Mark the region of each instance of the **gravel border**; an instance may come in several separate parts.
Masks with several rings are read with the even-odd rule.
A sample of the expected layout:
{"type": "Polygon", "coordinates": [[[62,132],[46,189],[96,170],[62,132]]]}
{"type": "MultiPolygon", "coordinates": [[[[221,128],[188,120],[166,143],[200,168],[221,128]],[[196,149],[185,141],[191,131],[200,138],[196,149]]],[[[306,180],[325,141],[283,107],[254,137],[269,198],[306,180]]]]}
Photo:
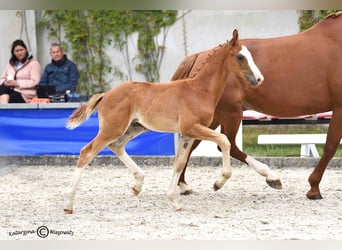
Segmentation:
{"type": "MultiPolygon", "coordinates": [[[[57,155],[55,156],[0,156],[0,166],[5,165],[12,165],[19,166],[23,165],[38,166],[43,166],[47,165],[51,166],[68,165],[75,165],[79,156],[73,156],[57,155]]],[[[254,157],[258,160],[268,165],[272,168],[287,168],[292,167],[296,168],[299,167],[310,168],[315,166],[318,162],[320,158],[304,157],[254,157]]],[[[174,158],[173,156],[131,156],[137,164],[142,167],[147,166],[172,166],[174,158]]],[[[220,166],[222,161],[222,157],[208,157],[194,156],[190,158],[189,166],[220,166]]],[[[90,165],[106,165],[125,166],[116,156],[96,156],[90,165]]],[[[342,158],[334,158],[329,162],[328,168],[341,168],[342,164],[342,158]]],[[[245,164],[233,158],[231,160],[232,165],[237,166],[244,166],[245,164]]]]}

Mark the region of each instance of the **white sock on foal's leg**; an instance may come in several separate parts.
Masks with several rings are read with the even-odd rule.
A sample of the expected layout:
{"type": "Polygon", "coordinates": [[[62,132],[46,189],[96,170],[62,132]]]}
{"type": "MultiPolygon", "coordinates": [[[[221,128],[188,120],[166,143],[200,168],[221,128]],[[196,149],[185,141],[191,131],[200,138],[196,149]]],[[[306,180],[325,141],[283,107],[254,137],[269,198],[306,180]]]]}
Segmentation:
{"type": "Polygon", "coordinates": [[[73,211],[73,202],[76,191],[78,186],[80,182],[81,177],[84,170],[84,168],[78,168],[78,166],[74,172],[72,179],[67,191],[65,191],[64,196],[64,212],[68,214],[71,214],[73,211]]]}
{"type": "Polygon", "coordinates": [[[131,170],[134,176],[136,182],[134,187],[132,187],[132,191],[135,196],[136,196],[141,192],[144,180],[145,175],[144,172],[133,160],[125,151],[122,155],[117,155],[118,158],[125,164],[127,168],[131,170]]]}

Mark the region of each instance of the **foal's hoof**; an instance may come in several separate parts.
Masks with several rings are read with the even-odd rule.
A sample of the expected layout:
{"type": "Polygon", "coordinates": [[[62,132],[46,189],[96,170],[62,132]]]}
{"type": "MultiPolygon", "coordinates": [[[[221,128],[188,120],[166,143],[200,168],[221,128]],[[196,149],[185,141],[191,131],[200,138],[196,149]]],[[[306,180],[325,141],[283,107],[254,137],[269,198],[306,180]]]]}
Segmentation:
{"type": "Polygon", "coordinates": [[[193,194],[193,191],[187,184],[183,183],[179,183],[178,185],[180,190],[180,194],[183,195],[189,195],[193,194]]]}
{"type": "Polygon", "coordinates": [[[182,192],[181,191],[181,195],[189,195],[193,194],[193,190],[186,190],[182,192]]]}
{"type": "Polygon", "coordinates": [[[270,180],[266,179],[267,184],[271,187],[275,189],[282,189],[282,184],[280,180],[279,179],[277,180],[270,180]]]}
{"type": "Polygon", "coordinates": [[[213,186],[214,191],[218,191],[221,187],[220,187],[215,183],[213,186]]]}
{"type": "Polygon", "coordinates": [[[73,210],[69,209],[64,209],[64,214],[72,214],[73,212],[73,210]]]}
{"type": "Polygon", "coordinates": [[[323,199],[323,198],[320,193],[314,193],[310,191],[308,191],[307,194],[307,198],[309,198],[311,200],[318,200],[323,199]]]}
{"type": "Polygon", "coordinates": [[[134,196],[138,196],[140,192],[140,191],[133,187],[132,190],[132,192],[134,196]]]}

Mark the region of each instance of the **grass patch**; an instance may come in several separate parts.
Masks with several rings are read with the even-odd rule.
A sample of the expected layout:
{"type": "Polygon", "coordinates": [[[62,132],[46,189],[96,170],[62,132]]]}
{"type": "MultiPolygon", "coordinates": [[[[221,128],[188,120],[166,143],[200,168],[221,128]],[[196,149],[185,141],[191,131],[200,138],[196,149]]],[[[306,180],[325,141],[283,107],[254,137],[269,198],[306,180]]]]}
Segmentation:
{"type": "MultiPolygon", "coordinates": [[[[253,156],[278,156],[282,157],[299,156],[300,154],[300,145],[261,145],[257,144],[257,138],[259,134],[314,134],[327,133],[328,125],[324,124],[325,125],[243,125],[243,151],[247,154],[253,156]]],[[[322,156],[323,150],[324,145],[316,145],[319,155],[322,156]]],[[[339,147],[334,157],[342,157],[342,152],[341,147],[339,147]]]]}

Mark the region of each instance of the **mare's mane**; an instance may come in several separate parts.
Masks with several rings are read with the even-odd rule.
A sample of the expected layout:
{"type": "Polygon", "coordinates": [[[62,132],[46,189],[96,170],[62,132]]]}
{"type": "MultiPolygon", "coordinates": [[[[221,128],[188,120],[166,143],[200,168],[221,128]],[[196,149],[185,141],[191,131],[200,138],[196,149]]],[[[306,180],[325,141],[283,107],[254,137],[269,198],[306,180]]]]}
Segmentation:
{"type": "Polygon", "coordinates": [[[342,15],[342,11],[338,11],[340,12],[332,13],[326,16],[323,20],[328,19],[334,18],[338,17],[342,15]]]}
{"type": "Polygon", "coordinates": [[[340,12],[332,13],[326,16],[321,20],[314,25],[308,29],[307,30],[315,29],[317,27],[321,27],[323,25],[329,25],[329,23],[336,21],[336,19],[340,18],[342,15],[342,11],[338,11],[340,12]]]}

